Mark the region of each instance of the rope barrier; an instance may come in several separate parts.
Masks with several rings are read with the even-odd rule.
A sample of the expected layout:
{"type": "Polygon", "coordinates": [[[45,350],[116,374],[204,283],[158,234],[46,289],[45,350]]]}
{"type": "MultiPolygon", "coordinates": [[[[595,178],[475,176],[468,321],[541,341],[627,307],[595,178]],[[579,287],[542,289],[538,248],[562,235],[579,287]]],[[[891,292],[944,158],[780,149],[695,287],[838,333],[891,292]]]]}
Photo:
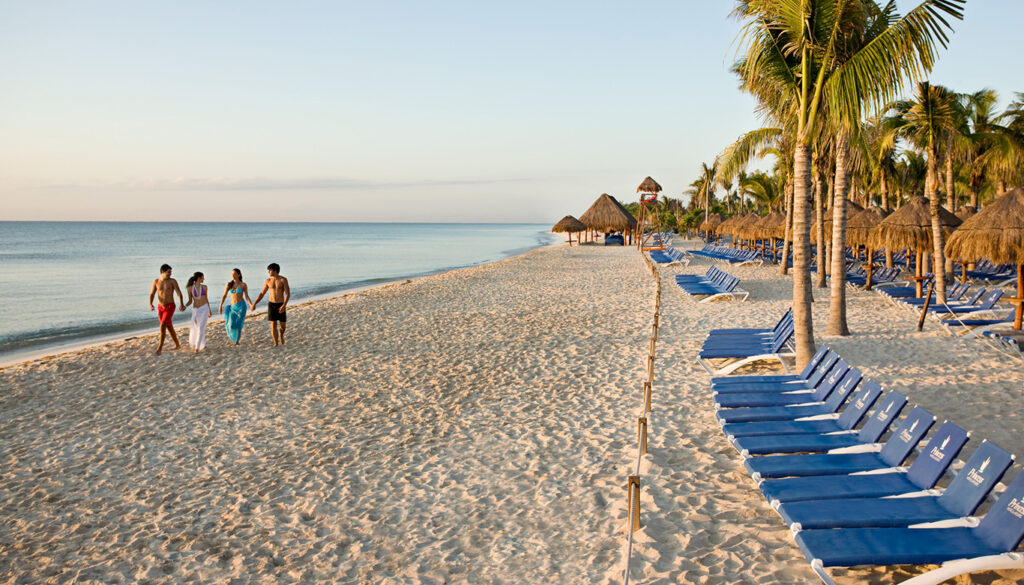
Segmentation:
{"type": "Polygon", "coordinates": [[[645,254],[641,252],[643,258],[647,263],[656,282],[656,288],[653,320],[647,362],[647,378],[642,382],[643,392],[641,411],[637,419],[637,449],[633,473],[627,476],[627,522],[629,526],[627,533],[627,541],[623,584],[628,585],[630,570],[634,533],[642,527],[640,520],[640,503],[641,491],[640,468],[643,458],[648,453],[648,436],[649,424],[648,415],[652,409],[652,391],[654,376],[654,366],[660,321],[661,283],[657,265],[645,254]]]}

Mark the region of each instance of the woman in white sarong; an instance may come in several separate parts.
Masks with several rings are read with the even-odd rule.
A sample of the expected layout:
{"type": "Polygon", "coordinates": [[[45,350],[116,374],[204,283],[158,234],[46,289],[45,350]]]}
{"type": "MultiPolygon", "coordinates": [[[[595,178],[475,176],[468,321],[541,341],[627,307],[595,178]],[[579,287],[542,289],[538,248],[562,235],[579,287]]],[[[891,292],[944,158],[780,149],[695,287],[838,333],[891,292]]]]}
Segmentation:
{"type": "Polygon", "coordinates": [[[207,288],[204,284],[204,276],[202,272],[195,272],[188,281],[186,287],[189,298],[186,306],[193,305],[190,329],[189,344],[197,354],[206,347],[206,330],[208,321],[212,314],[212,309],[208,301],[207,288]]]}

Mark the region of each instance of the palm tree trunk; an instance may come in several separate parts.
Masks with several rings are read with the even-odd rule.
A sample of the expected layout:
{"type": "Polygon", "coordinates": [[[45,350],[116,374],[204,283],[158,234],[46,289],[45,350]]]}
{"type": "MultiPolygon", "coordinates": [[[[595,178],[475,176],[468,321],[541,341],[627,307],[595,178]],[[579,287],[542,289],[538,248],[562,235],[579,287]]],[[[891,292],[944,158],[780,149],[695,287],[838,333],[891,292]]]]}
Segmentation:
{"type": "Polygon", "coordinates": [[[810,186],[809,146],[800,139],[795,148],[794,158],[793,237],[794,268],[793,283],[793,304],[794,334],[796,354],[796,367],[802,369],[810,360],[815,352],[815,344],[813,334],[812,305],[813,301],[808,261],[810,244],[808,220],[808,205],[810,186]]]}
{"type": "MultiPolygon", "coordinates": [[[[819,165],[814,164],[814,195],[815,215],[816,223],[814,231],[817,259],[816,284],[817,288],[827,288],[826,273],[827,275],[826,266],[827,259],[823,225],[824,213],[822,195],[822,173],[819,165]]],[[[814,161],[817,162],[817,155],[814,155],[814,161]]]]}
{"type": "Polygon", "coordinates": [[[928,162],[926,180],[926,195],[929,200],[933,241],[933,267],[935,286],[936,304],[945,303],[945,266],[943,253],[944,239],[939,215],[940,203],[937,188],[938,179],[937,172],[936,150],[934,144],[928,144],[928,162]]]}
{"type": "Polygon", "coordinates": [[[889,197],[888,184],[886,176],[883,170],[880,174],[880,178],[881,204],[883,211],[888,212],[889,210],[889,197]]]}
{"type": "Polygon", "coordinates": [[[786,217],[786,228],[784,234],[784,243],[781,258],[779,274],[784,275],[788,274],[789,255],[791,251],[790,244],[793,232],[793,180],[787,180],[784,189],[787,208],[786,217]]]}
{"type": "MultiPolygon", "coordinates": [[[[822,234],[822,239],[826,244],[824,270],[826,275],[831,274],[832,249],[829,241],[826,240],[824,233],[824,223],[819,223],[822,234]]],[[[831,211],[834,204],[835,181],[833,175],[833,180],[829,181],[826,200],[825,211],[831,211]]],[[[834,160],[832,165],[830,165],[830,170],[834,172],[834,160]]],[[[819,271],[823,267],[819,265],[819,271]]]]}
{"type": "Polygon", "coordinates": [[[955,213],[957,206],[957,198],[955,192],[954,172],[953,163],[953,141],[952,132],[947,139],[946,160],[946,177],[947,205],[947,210],[955,213]]]}
{"type": "Polygon", "coordinates": [[[846,168],[847,142],[845,132],[841,131],[837,134],[836,153],[835,191],[833,206],[832,239],[832,259],[830,309],[826,335],[846,336],[850,334],[846,317],[845,268],[846,197],[849,184],[846,168]]]}

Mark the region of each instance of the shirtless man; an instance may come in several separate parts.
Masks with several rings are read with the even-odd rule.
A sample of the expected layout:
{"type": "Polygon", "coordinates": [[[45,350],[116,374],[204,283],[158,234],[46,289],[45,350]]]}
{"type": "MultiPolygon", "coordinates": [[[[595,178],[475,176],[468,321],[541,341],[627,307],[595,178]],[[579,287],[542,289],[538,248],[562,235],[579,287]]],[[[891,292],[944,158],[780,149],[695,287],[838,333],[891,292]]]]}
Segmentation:
{"type": "Polygon", "coordinates": [[[280,266],[276,263],[270,263],[267,268],[269,276],[255,301],[251,304],[251,310],[255,310],[256,306],[269,290],[268,303],[268,319],[271,324],[274,346],[283,345],[285,341],[286,322],[287,318],[286,311],[286,306],[290,298],[290,287],[287,279],[279,274],[280,266]]]}
{"type": "Polygon", "coordinates": [[[185,311],[185,305],[182,293],[176,280],[171,278],[172,267],[164,263],[160,268],[161,276],[153,281],[149,298],[149,305],[151,312],[155,309],[153,303],[154,297],[157,297],[159,304],[158,317],[160,325],[159,343],[155,353],[159,355],[162,351],[166,336],[168,331],[175,344],[174,349],[181,349],[173,324],[172,318],[175,311],[174,294],[177,294],[180,304],[180,310],[185,311]]]}

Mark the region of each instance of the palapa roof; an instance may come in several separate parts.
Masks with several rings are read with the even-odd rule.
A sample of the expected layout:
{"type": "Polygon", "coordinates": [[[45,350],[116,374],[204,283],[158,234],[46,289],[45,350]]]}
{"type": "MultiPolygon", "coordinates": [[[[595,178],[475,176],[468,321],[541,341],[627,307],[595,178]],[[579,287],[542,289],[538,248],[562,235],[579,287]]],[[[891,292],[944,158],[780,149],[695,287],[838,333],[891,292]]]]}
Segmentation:
{"type": "Polygon", "coordinates": [[[581,232],[585,230],[587,226],[571,215],[567,215],[554,225],[551,231],[560,233],[571,232],[581,232]]]}
{"type": "Polygon", "coordinates": [[[885,212],[876,206],[872,206],[855,214],[847,219],[847,230],[846,241],[849,246],[869,245],[869,234],[871,230],[882,222],[886,216],[885,212]]]}
{"type": "Polygon", "coordinates": [[[1015,264],[1024,264],[1024,188],[1017,188],[1006,192],[990,204],[985,206],[973,216],[966,220],[949,239],[945,248],[946,256],[967,261],[987,259],[996,264],[1010,263],[1015,264]]]}
{"type": "Polygon", "coordinates": [[[956,210],[955,215],[963,221],[965,221],[977,213],[977,210],[973,207],[965,205],[956,210]]]}
{"type": "Polygon", "coordinates": [[[717,227],[717,231],[721,234],[731,234],[731,226],[735,224],[741,216],[739,215],[734,215],[727,218],[717,227]]]}
{"type": "Polygon", "coordinates": [[[780,229],[784,232],[786,216],[778,212],[774,211],[752,224],[751,230],[753,235],[758,238],[780,238],[785,235],[779,235],[780,229]]]}
{"type": "Polygon", "coordinates": [[[732,227],[733,233],[739,237],[746,239],[751,239],[756,237],[753,232],[753,226],[763,218],[755,213],[750,213],[739,219],[732,227]]]}
{"type": "Polygon", "coordinates": [[[649,176],[644,179],[644,181],[638,186],[637,191],[639,193],[657,193],[662,191],[662,187],[654,180],[649,176]]]}
{"type": "MultiPolygon", "coordinates": [[[[893,251],[907,249],[917,252],[929,252],[933,248],[930,210],[928,200],[921,196],[916,196],[886,218],[869,233],[869,245],[875,249],[888,249],[893,251]]],[[[945,208],[940,207],[939,212],[940,222],[944,232],[947,236],[963,222],[945,208]]]]}
{"type": "Polygon", "coordinates": [[[606,232],[632,230],[637,226],[637,220],[613,197],[605,193],[601,195],[587,211],[580,216],[579,220],[588,228],[606,232]]]}
{"type": "Polygon", "coordinates": [[[721,215],[717,213],[711,213],[707,219],[703,221],[699,224],[698,229],[707,231],[708,230],[714,230],[720,226],[724,221],[721,215]]]}

